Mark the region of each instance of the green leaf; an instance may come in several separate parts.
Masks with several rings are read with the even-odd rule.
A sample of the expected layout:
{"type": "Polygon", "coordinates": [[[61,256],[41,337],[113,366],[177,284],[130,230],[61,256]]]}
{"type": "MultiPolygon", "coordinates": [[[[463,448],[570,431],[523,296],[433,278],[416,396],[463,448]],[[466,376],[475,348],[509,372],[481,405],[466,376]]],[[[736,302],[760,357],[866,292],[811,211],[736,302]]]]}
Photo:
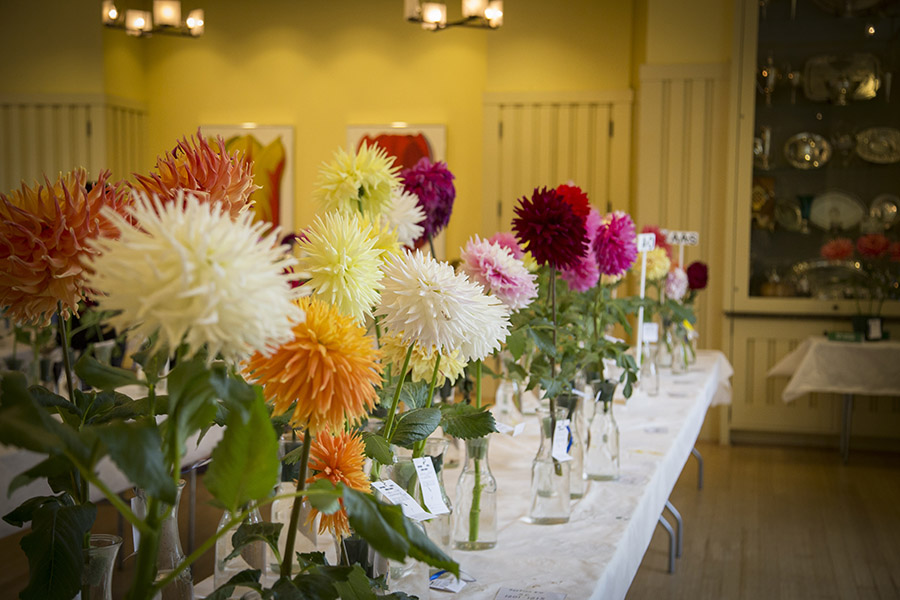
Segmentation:
{"type": "Polygon", "coordinates": [[[32,520],[35,511],[45,503],[52,502],[59,504],[59,498],[52,496],[37,496],[26,500],[14,510],[3,516],[3,520],[13,526],[20,527],[32,520]]]}
{"type": "Polygon", "coordinates": [[[497,430],[493,415],[487,409],[478,409],[472,405],[462,404],[445,404],[441,406],[442,415],[441,426],[445,433],[459,439],[470,439],[482,437],[497,430]]]}
{"type": "Polygon", "coordinates": [[[293,582],[302,598],[312,600],[335,600],[340,597],[336,587],[336,583],[347,580],[346,576],[342,579],[337,580],[324,574],[319,570],[315,571],[317,572],[301,574],[295,577],[293,582]]]}
{"type": "Polygon", "coordinates": [[[239,378],[230,376],[223,364],[216,364],[211,371],[210,383],[216,394],[223,402],[227,411],[239,410],[246,416],[256,397],[263,392],[259,386],[254,386],[239,378]]]}
{"type": "Polygon", "coordinates": [[[48,416],[43,409],[39,408],[26,387],[24,374],[17,372],[7,372],[1,376],[0,384],[0,442],[9,445],[44,454],[57,454],[65,445],[63,439],[66,427],[48,416]]]}
{"type": "Polygon", "coordinates": [[[507,347],[515,360],[519,360],[525,351],[526,347],[526,333],[521,329],[516,329],[508,336],[506,341],[507,347]]]}
{"type": "MultiPolygon", "coordinates": [[[[54,480],[58,477],[69,474],[74,467],[65,457],[58,455],[51,456],[35,465],[13,478],[9,485],[7,494],[11,494],[16,490],[36,480],[41,479],[54,480]]],[[[74,489],[64,489],[66,490],[53,489],[53,484],[51,481],[51,487],[55,493],[62,491],[74,492],[74,489]]]]}
{"type": "MultiPolygon", "coordinates": [[[[428,390],[429,384],[424,382],[405,381],[401,390],[400,400],[405,405],[408,410],[412,409],[425,407],[427,403],[428,390]]],[[[383,388],[379,391],[381,405],[390,406],[392,402],[393,396],[396,391],[397,383],[383,388]]]]}
{"type": "Polygon", "coordinates": [[[346,581],[338,581],[334,583],[334,587],[339,592],[341,600],[376,600],[377,598],[371,588],[371,584],[369,579],[359,565],[354,565],[353,569],[349,575],[346,581]]]}
{"type": "Polygon", "coordinates": [[[168,359],[168,348],[156,348],[155,343],[157,336],[155,332],[151,337],[146,347],[132,355],[132,359],[142,367],[148,384],[154,385],[160,380],[160,374],[168,359]]]}
{"type": "Polygon", "coordinates": [[[84,537],[89,531],[96,517],[96,507],[91,504],[72,506],[63,506],[49,501],[34,512],[31,532],[21,539],[20,544],[29,561],[29,584],[18,596],[23,600],[45,600],[49,598],[72,598],[80,588],[83,565],[82,545],[84,537]]]}
{"type": "Polygon", "coordinates": [[[558,356],[557,349],[553,341],[551,332],[546,331],[542,331],[532,328],[530,331],[532,337],[539,350],[551,357],[555,358],[558,356]]]}
{"type": "Polygon", "coordinates": [[[390,443],[405,447],[410,447],[417,441],[425,439],[439,426],[441,418],[441,411],[436,408],[419,408],[404,412],[399,416],[390,443]]]}
{"type": "Polygon", "coordinates": [[[59,408],[71,415],[77,418],[77,423],[81,422],[83,414],[80,408],[65,398],[54,393],[41,386],[33,385],[28,388],[28,391],[41,407],[48,408],[59,408]]]}
{"type": "Polygon", "coordinates": [[[327,478],[322,478],[310,484],[304,492],[311,505],[324,514],[332,514],[341,508],[339,501],[342,495],[341,489],[332,484],[327,478]]]}
{"type": "Polygon", "coordinates": [[[363,432],[362,436],[365,446],[365,455],[368,457],[378,461],[381,465],[389,465],[393,463],[393,453],[390,448],[390,445],[383,436],[370,432],[363,432]]]}
{"type": "Polygon", "coordinates": [[[262,522],[254,523],[243,522],[237,529],[232,536],[233,551],[223,560],[226,562],[239,555],[244,547],[249,544],[261,542],[278,551],[278,538],[284,525],[283,523],[262,522]]]}
{"type": "Polygon", "coordinates": [[[219,503],[231,512],[236,513],[239,507],[268,496],[278,479],[280,464],[278,457],[278,441],[262,399],[257,397],[249,410],[249,419],[245,424],[239,412],[231,413],[222,439],[212,453],[212,461],[204,479],[207,488],[219,503]]]}
{"type": "Polygon", "coordinates": [[[224,584],[205,598],[208,600],[226,600],[232,597],[235,587],[248,587],[260,592],[262,591],[262,586],[259,582],[261,575],[261,570],[257,569],[247,569],[238,573],[232,577],[224,584]]]}
{"type": "Polygon", "coordinates": [[[93,430],[106,447],[110,457],[128,478],[137,486],[147,491],[149,495],[160,499],[169,504],[175,504],[177,490],[162,450],[162,440],[155,422],[151,420],[144,421],[116,422],[94,427],[93,430]]]}
{"type": "Polygon", "coordinates": [[[75,372],[84,383],[101,390],[113,390],[118,387],[137,384],[147,386],[146,382],[138,379],[133,371],[102,363],[88,353],[84,353],[76,363],[74,368],[75,372]]]}

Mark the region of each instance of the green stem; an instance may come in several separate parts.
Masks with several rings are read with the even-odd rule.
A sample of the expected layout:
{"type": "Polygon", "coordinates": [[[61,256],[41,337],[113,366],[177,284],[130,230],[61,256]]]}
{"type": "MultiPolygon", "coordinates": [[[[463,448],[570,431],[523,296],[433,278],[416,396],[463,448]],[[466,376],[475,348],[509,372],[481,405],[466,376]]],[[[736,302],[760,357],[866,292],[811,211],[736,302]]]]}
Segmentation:
{"type": "MultiPolygon", "coordinates": [[[[441,360],[441,356],[440,352],[436,352],[436,357],[432,377],[430,383],[426,400],[425,408],[432,408],[434,392],[435,388],[441,360]]],[[[426,440],[424,439],[415,442],[413,450],[413,458],[423,457],[426,440]]]]}
{"type": "Polygon", "coordinates": [[[476,408],[481,410],[482,406],[482,360],[480,359],[475,362],[475,390],[476,408]]]}
{"type": "Polygon", "coordinates": [[[397,384],[385,425],[384,429],[385,439],[390,443],[392,436],[392,429],[394,424],[395,416],[399,403],[403,383],[405,380],[411,357],[416,342],[414,340],[410,345],[407,351],[402,368],[399,373],[397,384]]]}
{"type": "MultiPolygon", "coordinates": [[[[284,555],[282,560],[280,573],[282,577],[290,577],[292,559],[297,532],[297,527],[303,500],[303,495],[298,495],[294,500],[291,513],[287,535],[284,555]]],[[[313,435],[307,427],[304,433],[304,437],[298,474],[297,491],[301,492],[305,489],[307,472],[310,450],[312,443],[313,435]]]]}
{"type": "Polygon", "coordinates": [[[428,236],[427,237],[428,242],[431,252],[432,256],[436,261],[437,259],[432,237],[430,235],[428,236]]]}
{"type": "Polygon", "coordinates": [[[142,535],[149,533],[150,530],[145,522],[138,518],[128,505],[101,480],[81,463],[70,451],[64,451],[65,456],[71,461],[78,471],[88,483],[93,484],[118,511],[126,520],[140,531],[142,535]]]}
{"type": "Polygon", "coordinates": [[[68,328],[68,320],[62,315],[62,305],[59,301],[57,312],[59,321],[59,325],[62,341],[62,350],[64,367],[66,378],[69,402],[75,403],[74,392],[73,375],[70,351],[70,340],[68,328]]]}
{"type": "Polygon", "coordinates": [[[126,596],[126,600],[137,600],[143,598],[152,598],[155,594],[152,589],[158,585],[161,590],[164,582],[160,581],[155,586],[153,582],[156,575],[158,550],[160,533],[159,525],[156,521],[156,499],[150,498],[148,504],[148,523],[153,519],[154,523],[147,532],[142,532],[138,549],[134,574],[131,586],[126,596]]]}
{"type": "Polygon", "coordinates": [[[480,505],[482,486],[481,482],[480,459],[476,457],[474,460],[475,471],[474,476],[473,497],[469,515],[469,542],[473,544],[478,541],[478,536],[480,516],[480,505]]]}

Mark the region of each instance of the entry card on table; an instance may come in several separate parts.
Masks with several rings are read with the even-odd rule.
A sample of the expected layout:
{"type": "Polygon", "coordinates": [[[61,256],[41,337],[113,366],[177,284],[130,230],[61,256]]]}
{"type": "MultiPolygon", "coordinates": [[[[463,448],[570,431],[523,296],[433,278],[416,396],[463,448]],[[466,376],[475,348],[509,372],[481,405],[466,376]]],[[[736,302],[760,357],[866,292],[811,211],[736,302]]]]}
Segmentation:
{"type": "Polygon", "coordinates": [[[549,592],[533,590],[524,590],[505,588],[501,588],[495,597],[495,600],[564,600],[568,596],[564,593],[549,592]]]}
{"type": "Polygon", "coordinates": [[[415,466],[418,477],[424,503],[428,510],[434,515],[446,514],[450,512],[443,499],[441,492],[440,486],[431,457],[426,456],[412,459],[415,466]]]}
{"type": "Polygon", "coordinates": [[[422,521],[430,519],[436,516],[423,510],[419,504],[404,490],[395,482],[391,480],[377,481],[371,483],[371,487],[382,493],[389,502],[400,506],[405,517],[418,521],[422,521]]]}
{"type": "Polygon", "coordinates": [[[552,448],[551,453],[553,458],[560,462],[568,461],[574,459],[567,453],[569,444],[569,425],[570,421],[567,419],[556,420],[556,427],[553,435],[552,448]]]}

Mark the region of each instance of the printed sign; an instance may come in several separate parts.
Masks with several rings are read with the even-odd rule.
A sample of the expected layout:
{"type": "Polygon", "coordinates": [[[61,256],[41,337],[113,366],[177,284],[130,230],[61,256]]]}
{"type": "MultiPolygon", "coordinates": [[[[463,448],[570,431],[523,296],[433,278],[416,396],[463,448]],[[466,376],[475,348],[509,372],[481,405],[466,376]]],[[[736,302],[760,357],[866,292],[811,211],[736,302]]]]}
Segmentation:
{"type": "Polygon", "coordinates": [[[651,233],[646,233],[642,234],[637,234],[637,248],[639,252],[647,252],[654,249],[656,245],[656,238],[655,234],[651,233]]]}
{"type": "Polygon", "coordinates": [[[698,232],[692,231],[668,231],[666,235],[667,243],[674,245],[691,246],[695,246],[699,244],[699,236],[698,232]]]}

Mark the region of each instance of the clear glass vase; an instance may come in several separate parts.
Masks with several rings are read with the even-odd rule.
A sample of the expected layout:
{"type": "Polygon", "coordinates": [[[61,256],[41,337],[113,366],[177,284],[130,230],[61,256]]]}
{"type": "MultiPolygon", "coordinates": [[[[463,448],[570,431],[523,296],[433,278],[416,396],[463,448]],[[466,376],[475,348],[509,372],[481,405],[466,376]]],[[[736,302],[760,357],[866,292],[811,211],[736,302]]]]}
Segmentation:
{"type": "Polygon", "coordinates": [[[457,484],[455,507],[452,519],[453,542],[456,549],[467,550],[483,550],[493,548],[497,542],[497,483],[490,469],[488,459],[488,445],[490,436],[466,440],[466,461],[457,484]]]}
{"type": "Polygon", "coordinates": [[[122,538],[114,535],[100,534],[91,534],[89,550],[83,551],[88,555],[82,575],[82,592],[88,591],[88,600],[112,600],[112,576],[116,557],[122,544],[122,538]]]}
{"type": "MultiPolygon", "coordinates": [[[[181,543],[178,525],[178,508],[185,481],[181,479],[177,487],[176,501],[162,522],[158,546],[156,582],[160,580],[173,571],[185,558],[181,543]]],[[[175,579],[163,588],[158,596],[159,600],[193,600],[194,592],[191,568],[188,567],[179,572],[175,579]]],[[[136,491],[136,512],[139,518],[144,518],[148,504],[148,499],[144,490],[139,488],[136,491]]]]}
{"type": "Polygon", "coordinates": [[[498,385],[495,395],[495,403],[491,410],[495,418],[500,422],[509,425],[515,425],[522,422],[522,414],[519,408],[521,405],[521,397],[520,386],[515,380],[507,379],[501,379],[498,385]]]}
{"type": "Polygon", "coordinates": [[[651,343],[646,341],[642,344],[641,353],[642,351],[640,369],[638,375],[638,386],[641,391],[651,397],[657,396],[659,392],[659,366],[658,361],[661,344],[657,343],[651,343]]]}
{"type": "Polygon", "coordinates": [[[674,324],[671,328],[672,362],[671,367],[673,374],[682,374],[687,372],[689,367],[691,350],[689,345],[688,334],[687,330],[681,325],[674,324]]]}
{"type": "Polygon", "coordinates": [[[588,478],[592,480],[613,480],[618,478],[619,472],[619,430],[613,414],[613,398],[617,382],[596,380],[593,384],[593,388],[597,390],[594,416],[589,427],[587,451],[585,457],[585,470],[588,478]]]}
{"type": "Polygon", "coordinates": [[[541,407],[537,412],[541,433],[541,438],[538,452],[532,464],[531,491],[531,500],[529,518],[532,523],[541,524],[555,524],[568,522],[571,513],[570,496],[570,461],[562,461],[553,456],[553,447],[557,423],[566,419],[567,411],[564,407],[558,406],[552,416],[549,407],[541,407]]]}
{"type": "MultiPolygon", "coordinates": [[[[268,571],[267,558],[267,547],[264,541],[255,541],[241,548],[238,555],[233,557],[229,556],[234,552],[233,536],[240,525],[234,525],[229,532],[218,538],[215,549],[214,585],[217,589],[234,576],[247,569],[260,569],[264,578],[268,571]]],[[[243,522],[247,524],[262,523],[262,518],[258,509],[254,508],[243,522]]],[[[226,510],[218,524],[217,533],[223,529],[236,515],[226,510]]]]}
{"type": "MultiPolygon", "coordinates": [[[[565,418],[569,420],[567,453],[573,458],[569,463],[570,467],[570,498],[577,499],[583,497],[587,488],[587,481],[584,476],[585,438],[583,431],[583,400],[578,394],[564,394],[557,398],[558,404],[566,409],[565,418]]],[[[583,385],[582,389],[588,386],[583,385]]]]}

